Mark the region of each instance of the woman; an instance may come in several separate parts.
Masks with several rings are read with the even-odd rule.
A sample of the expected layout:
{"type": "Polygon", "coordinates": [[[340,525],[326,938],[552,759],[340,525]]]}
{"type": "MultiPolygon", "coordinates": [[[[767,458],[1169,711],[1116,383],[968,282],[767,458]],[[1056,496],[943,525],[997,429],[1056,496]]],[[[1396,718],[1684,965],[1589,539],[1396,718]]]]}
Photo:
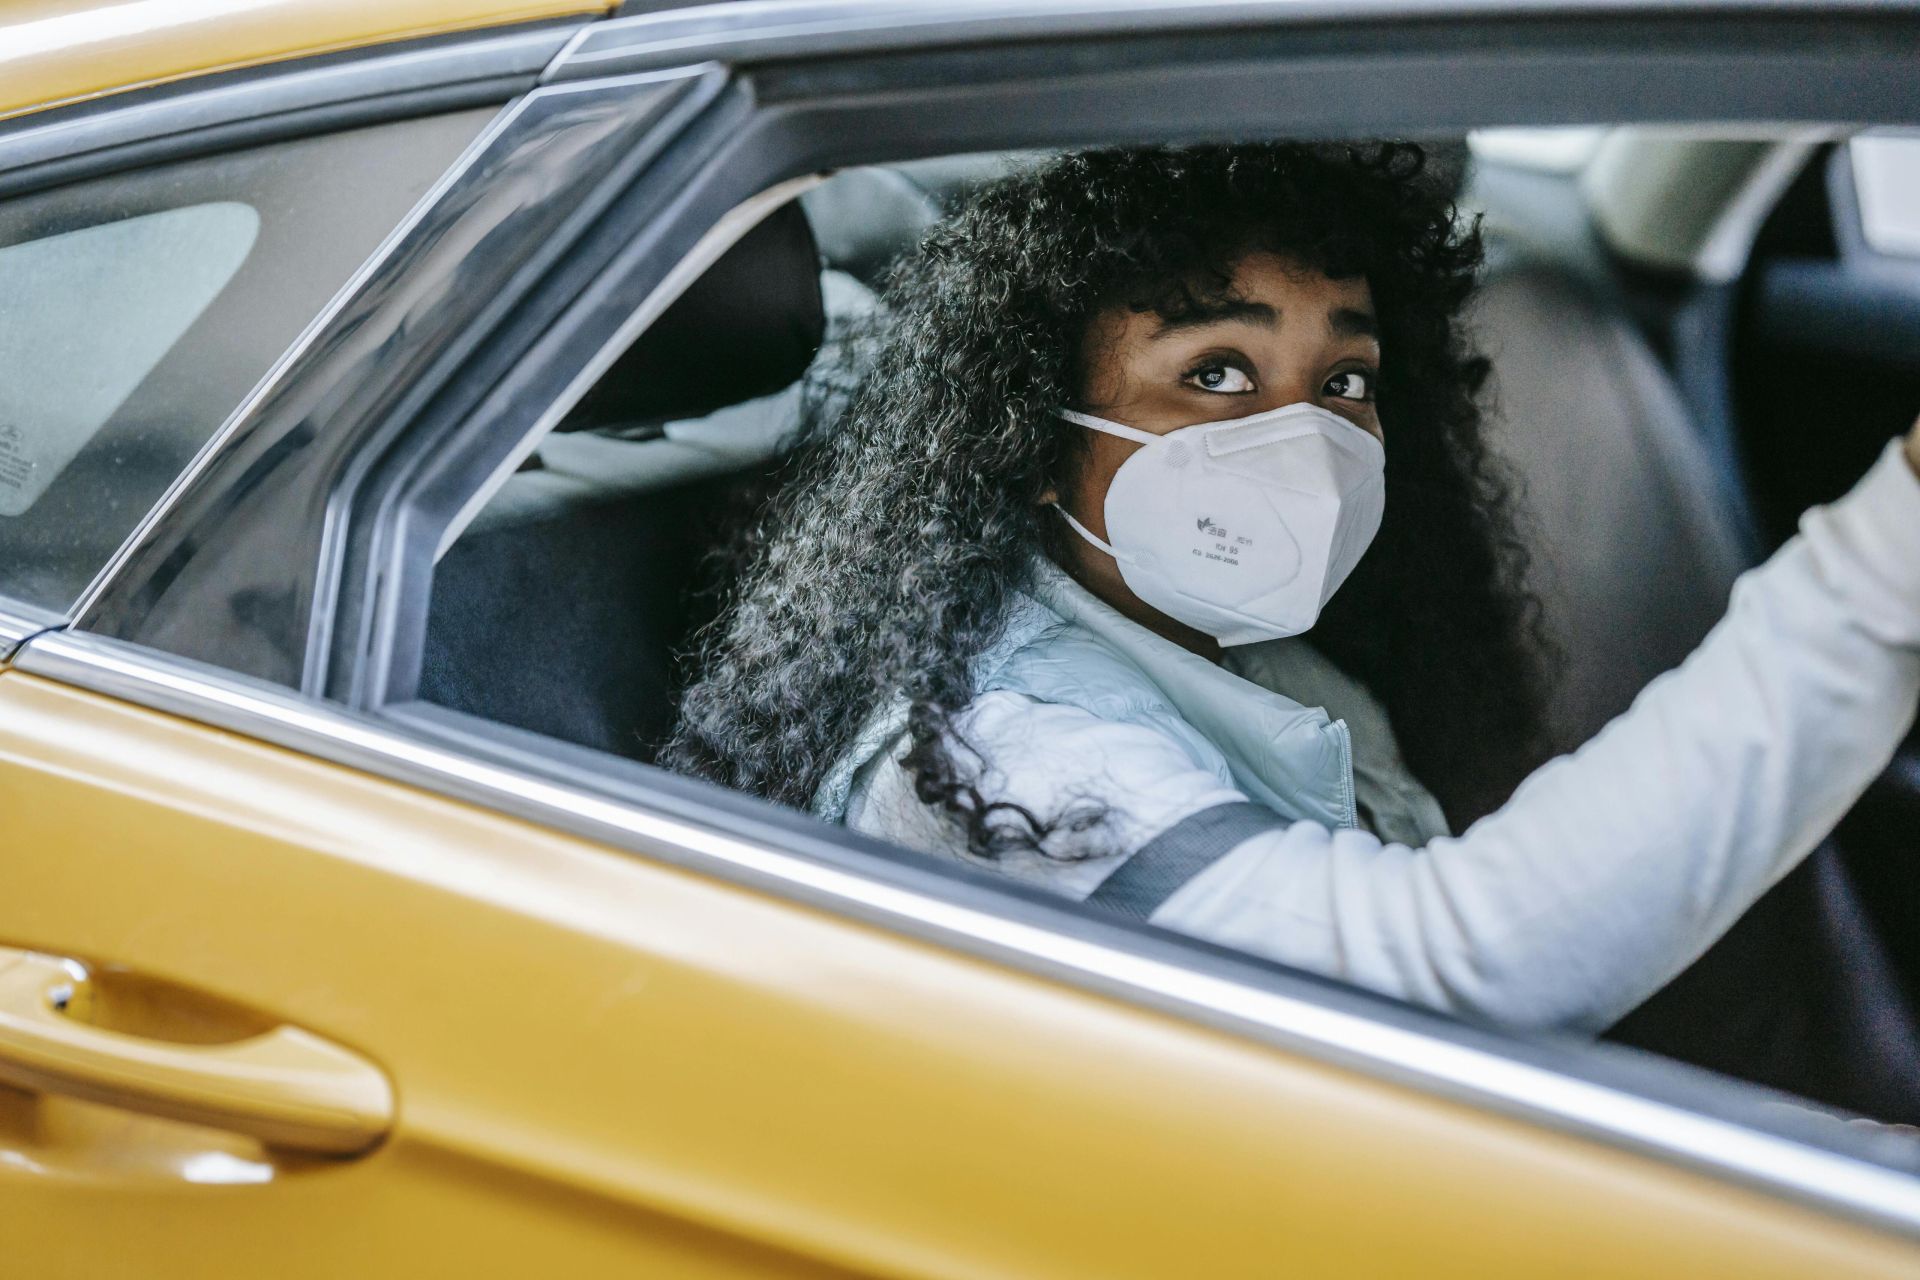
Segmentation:
{"type": "Polygon", "coordinates": [[[913,847],[982,864],[1068,896],[1437,1007],[1511,1024],[1602,1028],[1670,980],[1815,844],[1891,755],[1920,697],[1920,428],[1736,591],[1732,610],[1692,657],[1581,751],[1532,771],[1541,730],[1540,661],[1505,494],[1484,452],[1474,398],[1485,371],[1458,328],[1480,252],[1413,148],[1258,146],[1072,154],[994,185],[929,237],[889,287],[886,327],[843,416],[799,454],[792,480],[753,533],[730,608],[707,634],[667,762],[913,847]]]}

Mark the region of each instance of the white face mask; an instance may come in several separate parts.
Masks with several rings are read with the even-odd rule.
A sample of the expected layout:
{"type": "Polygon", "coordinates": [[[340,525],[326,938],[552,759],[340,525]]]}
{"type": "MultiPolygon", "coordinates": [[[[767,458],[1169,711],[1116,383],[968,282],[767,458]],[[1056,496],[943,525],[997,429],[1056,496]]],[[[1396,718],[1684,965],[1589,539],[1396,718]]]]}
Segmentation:
{"type": "Polygon", "coordinates": [[[1114,475],[1103,505],[1110,542],[1103,542],[1055,503],[1080,536],[1116,559],[1124,583],[1146,604],[1231,646],[1299,634],[1313,626],[1323,606],[1355,567],[1379,528],[1384,511],[1384,446],[1356,424],[1316,405],[1297,403],[1246,417],[1191,426],[1160,435],[1066,409],[1055,411],[1066,421],[1141,443],[1114,475]]]}

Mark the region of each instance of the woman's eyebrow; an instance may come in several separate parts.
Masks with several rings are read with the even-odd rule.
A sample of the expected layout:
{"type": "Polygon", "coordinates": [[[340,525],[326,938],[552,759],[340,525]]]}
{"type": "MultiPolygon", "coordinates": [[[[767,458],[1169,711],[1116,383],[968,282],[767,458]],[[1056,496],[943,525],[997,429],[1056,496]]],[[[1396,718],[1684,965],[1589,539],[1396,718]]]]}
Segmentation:
{"type": "Polygon", "coordinates": [[[1281,315],[1277,309],[1266,303],[1238,300],[1227,300],[1215,303],[1197,304],[1172,317],[1162,317],[1152,337],[1161,338],[1185,331],[1226,321],[1241,320],[1251,321],[1268,328],[1277,327],[1281,315]]]}
{"type": "Polygon", "coordinates": [[[1337,337],[1359,337],[1378,338],[1378,327],[1376,317],[1372,312],[1363,309],[1342,307],[1331,310],[1328,315],[1329,330],[1337,337]]]}

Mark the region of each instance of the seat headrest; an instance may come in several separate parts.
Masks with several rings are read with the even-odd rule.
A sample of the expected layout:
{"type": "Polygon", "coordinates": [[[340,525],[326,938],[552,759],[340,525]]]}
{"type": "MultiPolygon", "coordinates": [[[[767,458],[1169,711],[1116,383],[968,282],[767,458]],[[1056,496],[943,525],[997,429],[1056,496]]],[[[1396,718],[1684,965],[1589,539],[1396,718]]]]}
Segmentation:
{"type": "Polygon", "coordinates": [[[801,378],[821,344],[825,323],[820,280],[821,262],[810,226],[798,203],[781,206],[727,251],[623,354],[556,430],[619,430],[624,434],[665,422],[703,417],[721,408],[776,392],[801,378]]]}
{"type": "Polygon", "coordinates": [[[882,168],[854,168],[840,173],[801,196],[799,200],[816,227],[820,249],[829,266],[847,273],[871,287],[878,288],[893,262],[916,245],[942,213],[934,198],[898,170],[882,168]]]}

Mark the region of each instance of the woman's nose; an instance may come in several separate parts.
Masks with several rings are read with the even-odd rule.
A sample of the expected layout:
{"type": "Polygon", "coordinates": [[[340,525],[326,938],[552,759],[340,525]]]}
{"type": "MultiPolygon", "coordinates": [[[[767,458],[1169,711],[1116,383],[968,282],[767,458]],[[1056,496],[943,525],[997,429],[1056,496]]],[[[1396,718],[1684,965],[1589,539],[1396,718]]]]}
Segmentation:
{"type": "Polygon", "coordinates": [[[1268,383],[1261,391],[1258,412],[1264,412],[1302,402],[1313,402],[1315,389],[1312,383],[1304,378],[1284,379],[1268,383]]]}

